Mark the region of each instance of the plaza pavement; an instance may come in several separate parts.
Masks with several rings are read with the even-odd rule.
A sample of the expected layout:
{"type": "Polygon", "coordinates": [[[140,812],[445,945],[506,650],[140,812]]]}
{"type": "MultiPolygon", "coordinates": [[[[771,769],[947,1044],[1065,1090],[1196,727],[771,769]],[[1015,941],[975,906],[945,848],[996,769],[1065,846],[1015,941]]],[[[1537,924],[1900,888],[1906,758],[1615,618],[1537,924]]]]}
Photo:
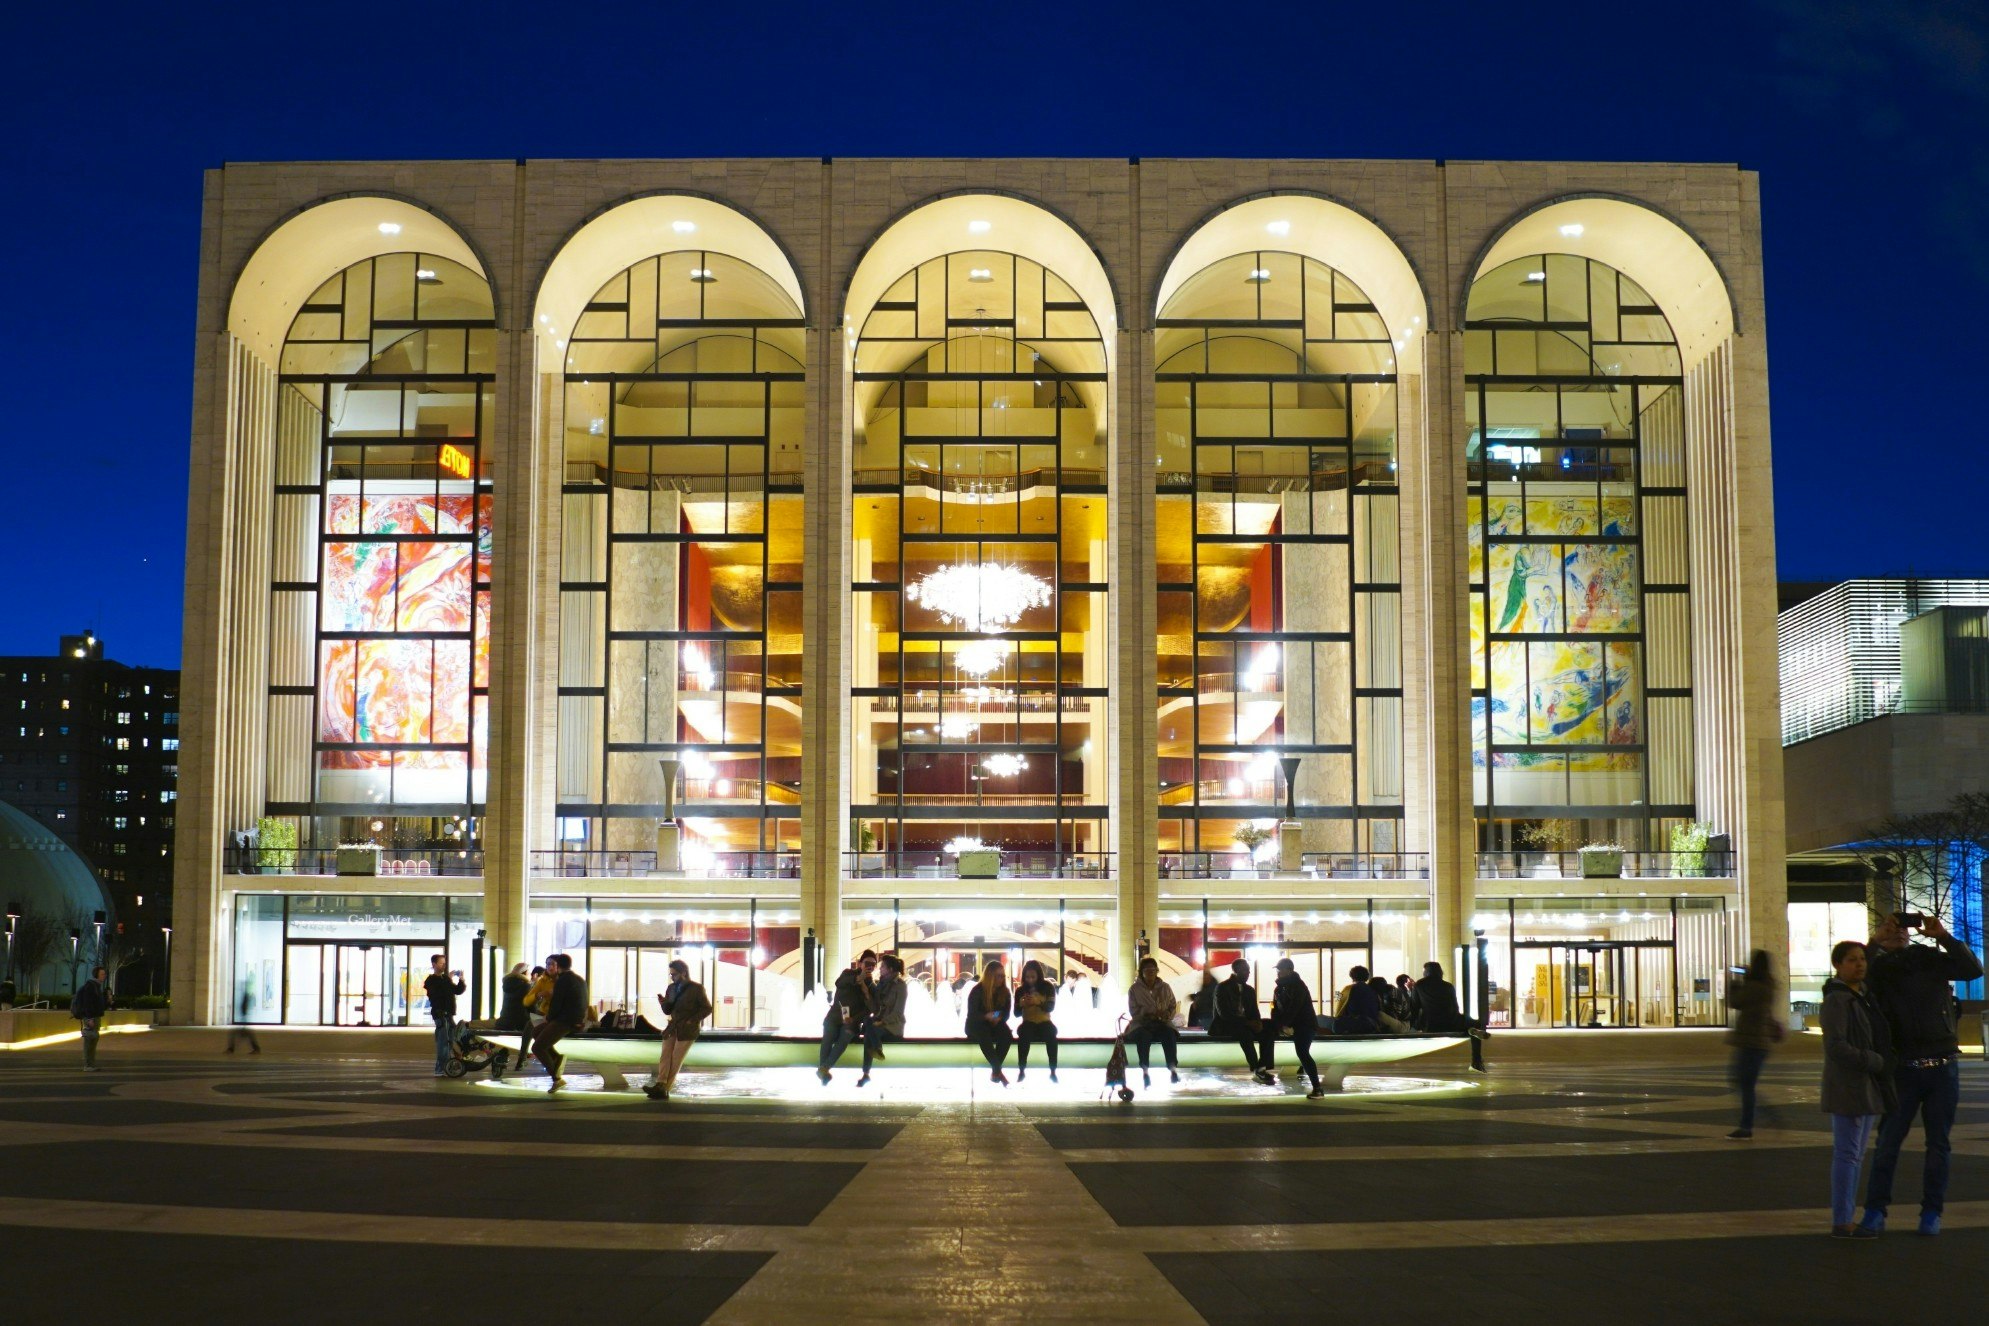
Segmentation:
{"type": "Polygon", "coordinates": [[[676,1101],[584,1089],[549,1100],[530,1075],[509,1088],[431,1078],[427,1033],[273,1032],[261,1056],[221,1054],[222,1032],[173,1029],[104,1040],[101,1073],[82,1074],[74,1044],[0,1057],[0,1321],[108,1315],[153,1322],[343,1322],[453,1317],[805,1323],[856,1320],[1258,1322],[1354,1315],[1374,1322],[1809,1322],[1871,1310],[1891,1292],[1922,1321],[1968,1320],[1989,1303],[1989,1064],[1967,1062],[1946,1234],[1927,1241],[1910,1232],[1920,1178],[1917,1139],[1902,1162],[1894,1232],[1871,1244],[1827,1239],[1828,1122],[1815,1108],[1819,1044],[1798,1036],[1771,1059],[1762,1090],[1770,1115],[1751,1143],[1726,1141],[1734,1114],[1718,1033],[1505,1033],[1490,1042],[1490,1073],[1473,1078],[1458,1052],[1401,1066],[1424,1090],[1302,1101],[1250,1086],[1241,1072],[1122,1105],[1099,1102],[1095,1069],[1001,1091],[963,1070],[880,1069],[874,1090],[858,1095],[853,1068],[822,1089],[804,1069],[700,1076],[695,1051],[676,1101]]]}

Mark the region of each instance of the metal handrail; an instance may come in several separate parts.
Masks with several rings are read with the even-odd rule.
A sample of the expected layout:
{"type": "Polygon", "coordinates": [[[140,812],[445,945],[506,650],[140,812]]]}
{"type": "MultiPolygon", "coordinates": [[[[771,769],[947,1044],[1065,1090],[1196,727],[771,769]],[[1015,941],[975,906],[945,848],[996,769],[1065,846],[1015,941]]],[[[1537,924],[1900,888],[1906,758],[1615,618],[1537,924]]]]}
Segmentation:
{"type": "MultiPolygon", "coordinates": [[[[1050,879],[1095,879],[1111,877],[1114,852],[1068,852],[1056,850],[1002,849],[999,877],[1050,879]]],[[[845,872],[852,877],[917,879],[922,878],[950,878],[958,875],[958,859],[941,850],[848,851],[844,854],[845,872]]]]}
{"type": "MultiPolygon", "coordinates": [[[[223,873],[247,875],[272,874],[312,876],[338,876],[338,847],[229,847],[223,849],[223,873]]],[[[378,847],[377,877],[480,877],[484,872],[484,853],[482,848],[414,848],[378,847]]]]}
{"type": "Polygon", "coordinates": [[[1241,852],[1187,851],[1160,853],[1160,877],[1174,879],[1239,878],[1378,879],[1429,879],[1429,855],[1425,853],[1337,852],[1303,852],[1298,869],[1285,869],[1278,860],[1258,861],[1241,852]]]}
{"type": "Polygon", "coordinates": [[[714,851],[707,860],[695,859],[668,873],[659,869],[657,851],[562,848],[530,851],[530,873],[541,878],[638,878],[668,876],[674,878],[749,879],[799,878],[801,854],[797,851],[714,851]]]}
{"type": "Polygon", "coordinates": [[[1480,852],[1476,854],[1477,877],[1483,879],[1576,879],[1585,878],[1678,879],[1726,879],[1734,876],[1734,854],[1730,851],[1656,851],[1626,850],[1621,853],[1621,875],[1584,875],[1580,851],[1524,851],[1480,852]]]}

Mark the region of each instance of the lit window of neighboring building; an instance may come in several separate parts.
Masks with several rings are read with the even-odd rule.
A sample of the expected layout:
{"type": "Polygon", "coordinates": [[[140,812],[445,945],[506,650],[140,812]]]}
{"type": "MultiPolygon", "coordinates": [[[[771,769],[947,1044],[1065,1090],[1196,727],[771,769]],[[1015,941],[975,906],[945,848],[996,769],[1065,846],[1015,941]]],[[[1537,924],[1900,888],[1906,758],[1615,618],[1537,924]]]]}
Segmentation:
{"type": "Polygon", "coordinates": [[[175,738],[163,738],[161,744],[161,749],[168,751],[175,751],[179,749],[179,739],[175,738]]]}

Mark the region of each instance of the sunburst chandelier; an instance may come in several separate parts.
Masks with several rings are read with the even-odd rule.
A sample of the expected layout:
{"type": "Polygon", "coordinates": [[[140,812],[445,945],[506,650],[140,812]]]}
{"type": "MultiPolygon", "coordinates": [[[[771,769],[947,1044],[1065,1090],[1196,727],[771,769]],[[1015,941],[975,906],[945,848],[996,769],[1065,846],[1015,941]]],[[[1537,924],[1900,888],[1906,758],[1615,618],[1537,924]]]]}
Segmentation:
{"type": "Polygon", "coordinates": [[[996,638],[984,637],[969,642],[959,647],[954,654],[954,664],[960,672],[978,678],[985,677],[1000,667],[1009,650],[1008,642],[996,638]]]}
{"type": "Polygon", "coordinates": [[[936,612],[945,622],[974,633],[1001,631],[1013,627],[1029,609],[1049,606],[1052,600],[1052,587],[1046,580],[1003,562],[947,565],[926,574],[905,589],[909,601],[936,612]]]}
{"type": "Polygon", "coordinates": [[[989,774],[998,777],[1011,777],[1028,768],[1028,762],[1025,756],[1007,753],[997,753],[986,757],[983,762],[983,766],[989,774]]]}
{"type": "Polygon", "coordinates": [[[941,717],[938,725],[940,737],[946,740],[963,740],[973,735],[978,729],[979,725],[976,720],[963,714],[946,714],[941,717]]]}

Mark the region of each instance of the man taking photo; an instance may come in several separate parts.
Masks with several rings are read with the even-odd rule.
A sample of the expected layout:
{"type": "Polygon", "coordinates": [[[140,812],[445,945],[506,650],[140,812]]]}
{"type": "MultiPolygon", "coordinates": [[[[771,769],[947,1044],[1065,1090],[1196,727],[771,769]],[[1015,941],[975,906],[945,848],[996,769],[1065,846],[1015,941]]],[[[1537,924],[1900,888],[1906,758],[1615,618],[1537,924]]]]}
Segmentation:
{"type": "Polygon", "coordinates": [[[444,1077],[451,1057],[456,1009],[456,997],[464,992],[465,984],[461,972],[446,972],[446,958],[442,953],[431,956],[431,972],[423,983],[434,1024],[435,1046],[434,1077],[444,1077]]]}
{"type": "Polygon", "coordinates": [[[1972,951],[1952,936],[1937,917],[1895,911],[1882,920],[1872,935],[1867,986],[1890,1026],[1896,1061],[1893,1071],[1898,1101],[1882,1118],[1861,1228],[1869,1238],[1883,1230],[1900,1152],[1917,1116],[1923,1121],[1926,1151],[1918,1233],[1930,1236],[1939,1234],[1950,1165],[1950,1132],[1958,1111],[1960,1090],[1959,1054],[1956,1027],[1958,1012],[1952,982],[1979,979],[1985,970],[1972,951]],[[1909,935],[1915,928],[1936,942],[1932,945],[1910,943],[1909,935]]]}

